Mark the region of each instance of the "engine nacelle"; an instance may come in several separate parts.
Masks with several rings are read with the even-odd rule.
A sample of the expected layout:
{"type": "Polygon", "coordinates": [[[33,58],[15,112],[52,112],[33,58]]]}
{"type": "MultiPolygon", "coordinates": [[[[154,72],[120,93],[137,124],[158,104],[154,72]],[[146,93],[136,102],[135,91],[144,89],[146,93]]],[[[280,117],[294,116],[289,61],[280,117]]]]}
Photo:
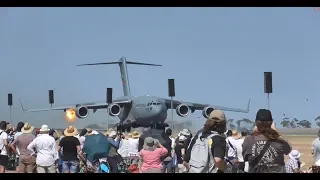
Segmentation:
{"type": "Polygon", "coordinates": [[[202,115],[206,118],[208,118],[209,117],[211,112],[214,111],[214,108],[209,106],[207,107],[205,107],[202,112],[202,115]]]}
{"type": "Polygon", "coordinates": [[[89,113],[89,111],[87,107],[85,106],[80,106],[76,108],[76,116],[79,118],[83,119],[87,117],[89,113]]]}
{"type": "Polygon", "coordinates": [[[176,107],[176,112],[179,116],[184,117],[186,117],[189,113],[190,108],[186,105],[185,104],[181,104],[176,107]]]}
{"type": "Polygon", "coordinates": [[[116,116],[120,115],[121,109],[121,107],[117,104],[110,104],[108,108],[109,108],[109,115],[114,116],[116,116]]]}

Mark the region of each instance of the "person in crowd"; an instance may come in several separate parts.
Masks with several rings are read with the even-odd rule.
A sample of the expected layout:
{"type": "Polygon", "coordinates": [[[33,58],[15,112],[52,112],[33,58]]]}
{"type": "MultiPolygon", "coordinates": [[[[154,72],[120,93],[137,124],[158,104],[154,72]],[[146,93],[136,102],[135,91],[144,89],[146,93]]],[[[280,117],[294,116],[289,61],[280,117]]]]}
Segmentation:
{"type": "Polygon", "coordinates": [[[165,128],[163,128],[164,133],[163,131],[162,135],[163,139],[167,142],[166,143],[162,145],[168,150],[167,156],[162,158],[163,164],[162,173],[172,173],[174,171],[172,167],[172,164],[174,151],[173,151],[174,149],[172,145],[176,143],[171,139],[172,134],[172,131],[169,127],[165,132],[165,128]]]}
{"type": "MultiPolygon", "coordinates": [[[[226,164],[224,160],[226,152],[226,138],[224,134],[226,130],[226,124],[227,122],[226,117],[224,112],[220,110],[215,110],[210,113],[210,114],[202,129],[198,131],[198,132],[193,138],[187,150],[185,155],[183,164],[184,164],[187,170],[189,170],[190,166],[189,162],[192,156],[192,149],[196,141],[199,137],[200,134],[202,138],[203,138],[207,137],[213,133],[218,135],[216,135],[212,136],[211,140],[209,142],[210,150],[213,156],[214,160],[210,158],[208,163],[214,165],[214,171],[217,172],[226,172],[226,164]],[[210,161],[215,161],[213,162],[215,163],[211,162],[210,161]]],[[[208,169],[212,169],[212,167],[210,168],[208,169]]]]}
{"type": "Polygon", "coordinates": [[[249,165],[248,160],[243,157],[242,153],[243,149],[242,151],[242,146],[243,143],[245,138],[250,134],[249,130],[246,129],[241,132],[241,134],[240,143],[238,143],[242,145],[239,146],[237,146],[237,150],[238,150],[237,152],[239,164],[238,168],[240,169],[238,170],[245,172],[245,173],[248,172],[249,165]]]}
{"type": "Polygon", "coordinates": [[[126,137],[123,139],[122,140],[120,143],[119,147],[118,152],[124,160],[124,161],[128,161],[129,157],[129,140],[127,139],[132,138],[132,134],[130,133],[128,133],[126,137]]]}
{"type": "Polygon", "coordinates": [[[317,138],[313,140],[312,145],[312,150],[311,154],[312,154],[314,159],[314,163],[318,162],[320,159],[320,131],[319,129],[317,136],[318,136],[317,138]]]}
{"type": "Polygon", "coordinates": [[[300,152],[297,150],[292,150],[289,155],[289,159],[286,164],[285,166],[286,168],[286,173],[300,173],[303,171],[300,171],[301,165],[300,156],[300,152]]]}
{"type": "Polygon", "coordinates": [[[64,131],[64,133],[65,137],[61,139],[61,140],[58,147],[58,151],[61,152],[62,147],[63,148],[63,152],[62,161],[63,159],[62,168],[62,172],[65,173],[76,173],[80,170],[78,170],[79,164],[78,154],[81,154],[81,147],[78,138],[74,137],[74,136],[78,134],[78,130],[74,127],[72,126],[68,126],[64,131]]]}
{"type": "MultiPolygon", "coordinates": [[[[13,141],[14,140],[16,140],[19,135],[23,134],[21,131],[22,127],[23,129],[24,124],[23,122],[19,122],[17,125],[15,134],[14,135],[13,141]]],[[[15,160],[16,172],[19,173],[19,155],[18,155],[19,153],[19,149],[17,146],[16,150],[18,153],[15,157],[16,157],[15,160]]]]}
{"type": "Polygon", "coordinates": [[[243,155],[249,162],[249,173],[285,173],[285,168],[284,155],[288,155],[291,151],[291,147],[288,142],[281,138],[279,133],[276,131],[274,125],[272,128],[273,120],[272,115],[270,110],[262,109],[257,111],[255,123],[257,128],[253,135],[246,137],[244,141],[242,146],[243,150],[243,155]]]}
{"type": "Polygon", "coordinates": [[[186,138],[186,140],[184,142],[184,148],[187,149],[192,138],[191,132],[187,129],[183,129],[183,130],[179,132],[180,136],[179,135],[175,141],[175,144],[179,143],[179,138],[181,136],[185,136],[186,138]]]}
{"type": "MultiPolygon", "coordinates": [[[[166,156],[161,157],[161,161],[163,161],[168,156],[172,157],[171,151],[172,153],[172,148],[171,146],[172,142],[170,138],[165,132],[165,127],[161,126],[157,126],[157,128],[155,129],[145,128],[143,134],[140,136],[139,141],[138,151],[140,151],[142,150],[144,146],[144,142],[145,138],[150,137],[151,137],[158,140],[162,145],[162,146],[166,148],[169,153],[166,154],[166,156]]],[[[169,167],[166,168],[168,172],[172,172],[172,168],[171,167],[172,163],[170,163],[169,167]],[[170,168],[170,170],[167,169],[170,168]]],[[[166,171],[165,169],[164,172],[166,171]]]]}
{"type": "Polygon", "coordinates": [[[8,155],[7,153],[9,149],[8,142],[8,134],[6,132],[7,126],[7,122],[5,121],[1,121],[0,124],[0,173],[5,173],[6,168],[8,163],[8,155]]]}
{"type": "Polygon", "coordinates": [[[37,127],[34,131],[35,138],[36,137],[40,134],[40,129],[38,128],[37,127]]]}
{"type": "Polygon", "coordinates": [[[40,133],[27,147],[27,149],[31,151],[33,156],[36,156],[37,172],[40,173],[56,173],[56,161],[57,161],[59,157],[56,143],[54,138],[50,136],[48,134],[50,130],[48,126],[46,125],[42,125],[40,129],[40,133]],[[37,153],[34,152],[36,151],[37,153]]]}
{"type": "Polygon", "coordinates": [[[81,149],[82,149],[85,141],[85,136],[87,133],[87,129],[82,129],[79,135],[79,140],[81,149]]]}
{"type": "Polygon", "coordinates": [[[151,137],[147,137],[143,140],[145,141],[144,144],[143,148],[139,153],[140,157],[142,161],[141,172],[144,173],[161,173],[162,166],[161,157],[165,156],[168,154],[168,150],[163,146],[161,145],[159,141],[151,137]]]}
{"type": "MultiPolygon", "coordinates": [[[[62,158],[63,154],[63,150],[62,147],[58,153],[59,155],[58,163],[58,167],[57,168],[59,173],[62,173],[62,168],[63,162],[62,158]]],[[[65,137],[64,133],[64,129],[61,133],[61,135],[59,135],[59,137],[58,141],[60,142],[62,139],[63,138],[65,137]]]]}
{"type": "Polygon", "coordinates": [[[130,138],[129,136],[128,141],[128,152],[130,157],[130,161],[132,165],[133,161],[138,161],[139,157],[139,153],[138,149],[140,133],[137,131],[133,131],[132,133],[132,137],[130,138]]]}
{"type": "Polygon", "coordinates": [[[34,126],[32,126],[28,123],[24,123],[24,125],[21,129],[19,126],[21,134],[15,138],[13,142],[10,146],[10,147],[15,154],[19,157],[18,167],[17,168],[18,172],[16,173],[25,173],[25,172],[29,173],[33,173],[36,164],[36,160],[34,156],[31,155],[31,151],[27,149],[28,145],[35,139],[35,137],[32,133],[34,129],[34,126]]]}
{"type": "MultiPolygon", "coordinates": [[[[99,159],[95,158],[91,160],[84,158],[91,155],[90,152],[85,153],[85,152],[82,151],[81,154],[81,156],[79,156],[81,161],[81,167],[82,169],[85,164],[90,173],[101,173],[100,164],[100,163],[99,159]]],[[[85,136],[85,140],[86,139],[90,136],[93,136],[98,134],[98,132],[89,128],[86,128],[87,132],[85,136]]],[[[84,144],[85,146],[85,141],[84,144]]]]}
{"type": "Polygon", "coordinates": [[[11,127],[11,125],[7,123],[8,124],[7,127],[6,132],[8,136],[7,140],[9,145],[13,142],[14,138],[14,129],[15,128],[11,127]]]}
{"type": "MultiPolygon", "coordinates": [[[[79,141],[81,150],[83,149],[83,146],[85,141],[85,137],[87,133],[87,129],[84,128],[84,130],[83,128],[79,134],[79,139],[78,137],[79,141]]],[[[80,160],[79,168],[81,169],[84,165],[83,161],[80,160]]]]}
{"type": "MultiPolygon", "coordinates": [[[[227,146],[228,151],[227,156],[228,161],[232,163],[233,164],[238,164],[238,158],[237,153],[236,144],[240,142],[238,141],[241,137],[241,133],[240,135],[237,130],[232,130],[231,132],[231,136],[230,136],[226,138],[227,146]]],[[[242,154],[242,151],[241,152],[242,154]]]]}
{"type": "Polygon", "coordinates": [[[232,130],[227,130],[225,133],[226,137],[231,137],[232,135],[232,130]]]}
{"type": "Polygon", "coordinates": [[[100,134],[95,130],[93,130],[89,128],[87,128],[87,134],[95,135],[100,134]]]}
{"type": "Polygon", "coordinates": [[[105,135],[107,139],[109,135],[109,132],[107,130],[104,134],[104,137],[105,135]]]}
{"type": "Polygon", "coordinates": [[[168,130],[167,128],[165,132],[170,139],[171,139],[172,143],[171,144],[171,148],[174,149],[175,145],[175,139],[172,134],[172,129],[168,128],[168,130]]]}
{"type": "Polygon", "coordinates": [[[111,146],[110,145],[110,149],[107,158],[110,168],[110,172],[113,173],[118,173],[118,165],[122,160],[122,158],[117,151],[119,148],[119,147],[121,140],[120,135],[115,131],[111,131],[108,137],[108,140],[111,146]]]}
{"type": "Polygon", "coordinates": [[[186,139],[186,137],[184,136],[180,136],[179,139],[179,141],[177,145],[175,145],[174,151],[177,157],[177,159],[178,167],[177,165],[178,173],[182,173],[186,171],[185,169],[186,169],[184,165],[183,164],[183,160],[185,153],[184,142],[186,139]]]}
{"type": "Polygon", "coordinates": [[[54,129],[50,129],[49,134],[49,136],[52,136],[56,141],[60,139],[60,135],[58,131],[54,129]],[[55,133],[56,135],[57,136],[54,135],[55,133]]]}

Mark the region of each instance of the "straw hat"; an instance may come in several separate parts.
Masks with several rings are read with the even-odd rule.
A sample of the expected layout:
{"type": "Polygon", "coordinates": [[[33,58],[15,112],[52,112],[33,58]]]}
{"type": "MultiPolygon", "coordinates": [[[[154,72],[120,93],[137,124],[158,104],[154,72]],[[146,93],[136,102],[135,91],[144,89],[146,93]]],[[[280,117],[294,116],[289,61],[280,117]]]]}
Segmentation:
{"type": "Polygon", "coordinates": [[[236,130],[232,130],[232,138],[236,140],[241,138],[241,134],[236,130]]]}
{"type": "Polygon", "coordinates": [[[68,126],[64,131],[64,135],[67,136],[73,136],[78,134],[78,132],[77,128],[76,128],[72,126],[68,126]]]}
{"type": "Polygon", "coordinates": [[[87,128],[87,135],[95,135],[100,134],[98,132],[89,128],[87,128]]]}
{"type": "Polygon", "coordinates": [[[117,131],[112,131],[109,133],[109,137],[116,136],[117,135],[117,131]]]}
{"type": "Polygon", "coordinates": [[[34,126],[32,126],[28,123],[25,123],[21,130],[22,133],[27,134],[32,133],[34,129],[34,126]]]}
{"type": "Polygon", "coordinates": [[[126,136],[126,139],[132,138],[132,133],[128,133],[126,136]]]}
{"type": "Polygon", "coordinates": [[[47,125],[42,125],[39,131],[41,132],[39,133],[45,133],[50,131],[50,130],[47,125]]]}
{"type": "Polygon", "coordinates": [[[137,131],[133,131],[132,134],[132,138],[139,138],[140,137],[140,133],[137,131]]]}

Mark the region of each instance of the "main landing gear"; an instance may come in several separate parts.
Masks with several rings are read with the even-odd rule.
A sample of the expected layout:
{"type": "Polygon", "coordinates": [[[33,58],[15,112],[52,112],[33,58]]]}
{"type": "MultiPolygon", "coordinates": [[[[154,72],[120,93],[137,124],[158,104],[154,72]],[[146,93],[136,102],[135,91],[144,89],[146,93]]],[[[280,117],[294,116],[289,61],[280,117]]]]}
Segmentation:
{"type": "Polygon", "coordinates": [[[118,123],[116,127],[117,127],[117,131],[120,132],[118,131],[123,132],[130,132],[131,130],[131,126],[129,125],[124,125],[120,123],[118,123]]]}
{"type": "Polygon", "coordinates": [[[151,129],[162,129],[160,130],[167,128],[165,127],[169,127],[170,126],[166,123],[156,123],[152,122],[150,125],[151,129]]]}

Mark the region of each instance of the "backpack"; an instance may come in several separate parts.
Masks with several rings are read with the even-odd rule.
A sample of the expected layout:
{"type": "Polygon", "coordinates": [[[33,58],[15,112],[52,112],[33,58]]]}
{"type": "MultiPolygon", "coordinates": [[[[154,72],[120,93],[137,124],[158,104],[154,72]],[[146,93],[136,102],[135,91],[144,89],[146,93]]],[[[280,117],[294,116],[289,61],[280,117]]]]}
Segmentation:
{"type": "Polygon", "coordinates": [[[211,152],[211,145],[209,145],[209,141],[213,136],[220,135],[216,133],[213,133],[208,136],[206,137],[202,137],[202,133],[200,133],[197,138],[193,146],[194,147],[187,147],[189,148],[187,149],[192,148],[191,151],[189,165],[190,166],[189,173],[216,173],[215,162],[213,156],[211,152]]]}

